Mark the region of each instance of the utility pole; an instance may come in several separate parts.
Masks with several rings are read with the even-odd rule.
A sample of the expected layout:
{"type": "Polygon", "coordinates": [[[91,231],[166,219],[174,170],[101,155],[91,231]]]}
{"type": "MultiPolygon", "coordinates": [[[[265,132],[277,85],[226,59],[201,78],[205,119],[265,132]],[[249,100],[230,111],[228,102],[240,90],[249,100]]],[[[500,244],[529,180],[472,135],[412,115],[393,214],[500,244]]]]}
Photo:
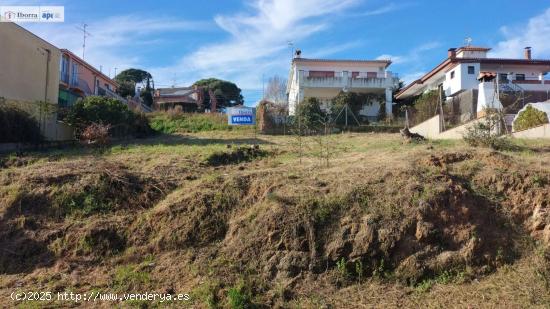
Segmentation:
{"type": "Polygon", "coordinates": [[[83,27],[75,27],[78,29],[82,31],[83,33],[83,43],[82,47],[83,47],[82,55],[82,59],[84,60],[85,52],[86,42],[86,38],[90,36],[93,36],[85,29],[89,26],[88,25],[84,23],[82,26],[83,27]]]}
{"type": "Polygon", "coordinates": [[[117,69],[115,66],[114,71],[114,77],[113,78],[117,76],[117,69]]]}

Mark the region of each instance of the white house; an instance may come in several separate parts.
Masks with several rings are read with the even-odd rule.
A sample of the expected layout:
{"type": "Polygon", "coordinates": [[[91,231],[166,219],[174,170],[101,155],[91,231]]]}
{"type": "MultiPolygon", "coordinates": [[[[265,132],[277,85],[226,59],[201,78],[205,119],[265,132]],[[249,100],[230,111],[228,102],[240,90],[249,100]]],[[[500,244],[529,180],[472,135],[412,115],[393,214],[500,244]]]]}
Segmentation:
{"type": "Polygon", "coordinates": [[[386,69],[392,62],[388,60],[346,60],[324,59],[307,59],[301,57],[301,53],[298,49],[292,62],[287,85],[287,91],[290,115],[294,114],[296,105],[309,96],[318,98],[326,108],[332,98],[342,91],[379,94],[382,102],[364,102],[369,104],[365,104],[359,114],[370,120],[376,120],[379,114],[380,104],[385,101],[386,115],[391,115],[392,101],[392,90],[398,86],[399,79],[386,69]]]}
{"type": "Polygon", "coordinates": [[[526,47],[524,51],[524,59],[516,59],[490,58],[486,56],[490,48],[466,46],[457,49],[453,48],[449,49],[447,58],[433,69],[420,78],[406,86],[396,95],[396,99],[406,99],[417,96],[427,91],[442,88],[447,99],[451,99],[465,91],[473,89],[478,90],[477,107],[478,113],[486,107],[499,107],[499,101],[496,90],[502,91],[527,92],[537,92],[543,96],[548,96],[550,89],[550,80],[545,79],[546,74],[550,71],[550,60],[536,60],[531,58],[531,47],[526,47]]]}

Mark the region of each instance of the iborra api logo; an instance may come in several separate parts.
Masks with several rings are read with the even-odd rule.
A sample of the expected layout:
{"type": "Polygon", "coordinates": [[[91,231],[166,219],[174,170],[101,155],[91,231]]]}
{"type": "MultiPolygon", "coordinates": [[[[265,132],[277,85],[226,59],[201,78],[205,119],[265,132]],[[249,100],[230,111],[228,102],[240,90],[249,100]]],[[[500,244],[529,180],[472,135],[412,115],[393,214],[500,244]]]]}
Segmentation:
{"type": "Polygon", "coordinates": [[[58,19],[60,18],[60,14],[59,13],[47,12],[42,12],[42,19],[48,20],[51,19],[58,19]]]}

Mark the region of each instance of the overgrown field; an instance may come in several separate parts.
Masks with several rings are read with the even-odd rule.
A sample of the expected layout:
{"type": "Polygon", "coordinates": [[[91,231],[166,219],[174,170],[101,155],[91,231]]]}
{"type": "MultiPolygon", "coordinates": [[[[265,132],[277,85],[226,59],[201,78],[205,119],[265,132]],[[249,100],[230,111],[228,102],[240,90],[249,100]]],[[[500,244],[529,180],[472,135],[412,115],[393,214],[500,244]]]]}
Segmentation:
{"type": "Polygon", "coordinates": [[[398,135],[368,133],[338,134],[324,140],[316,137],[261,136],[255,141],[249,131],[216,131],[156,137],[99,150],[75,149],[0,157],[0,303],[5,307],[72,307],[80,305],[92,307],[126,307],[265,308],[452,307],[495,308],[536,307],[550,307],[550,141],[517,142],[513,152],[500,152],[468,147],[462,142],[441,141],[403,144],[398,135]],[[120,293],[138,292],[189,293],[191,300],[184,302],[135,301],[82,304],[68,301],[16,302],[9,298],[13,291],[91,292],[120,293]]]}
{"type": "Polygon", "coordinates": [[[208,131],[231,131],[235,130],[240,131],[251,131],[252,129],[248,127],[239,127],[229,126],[227,123],[227,116],[222,114],[188,113],[174,112],[172,113],[157,113],[150,116],[151,127],[157,131],[170,134],[175,133],[194,133],[208,131]]]}

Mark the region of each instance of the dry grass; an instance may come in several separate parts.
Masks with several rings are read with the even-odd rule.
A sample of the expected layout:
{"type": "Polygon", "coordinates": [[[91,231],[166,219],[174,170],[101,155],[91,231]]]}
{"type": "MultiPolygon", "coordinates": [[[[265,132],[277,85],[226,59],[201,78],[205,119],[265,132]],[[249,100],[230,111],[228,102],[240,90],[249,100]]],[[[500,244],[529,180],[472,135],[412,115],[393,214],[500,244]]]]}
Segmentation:
{"type": "MultiPolygon", "coordinates": [[[[248,301],[266,306],[317,307],[328,304],[338,308],[377,307],[549,307],[548,263],[540,252],[543,243],[533,244],[533,237],[541,242],[542,230],[530,233],[533,208],[544,203],[550,184],[550,141],[518,141],[519,151],[498,153],[468,147],[462,142],[445,141],[403,144],[398,134],[343,134],[331,137],[331,155],[328,166],[315,155],[318,140],[312,136],[301,139],[307,154],[300,159],[296,136],[259,136],[256,141],[252,132],[214,132],[167,136],[116,144],[100,152],[87,149],[73,149],[0,158],[0,211],[0,240],[10,252],[14,248],[39,248],[38,255],[9,256],[26,262],[15,267],[6,262],[0,276],[0,296],[5,307],[15,305],[6,297],[14,290],[122,291],[126,289],[191,293],[195,307],[207,307],[209,302],[228,307],[230,300],[242,296],[248,301]],[[400,278],[399,265],[407,255],[429,245],[444,250],[466,247],[471,233],[481,236],[493,234],[483,230],[483,225],[492,227],[514,243],[503,253],[489,244],[506,241],[497,237],[482,240],[481,252],[487,254],[486,260],[472,259],[457,272],[431,275],[420,274],[417,282],[407,284],[400,278]],[[417,207],[426,201],[435,209],[431,223],[448,225],[449,231],[440,230],[457,243],[420,242],[414,239],[417,207]],[[207,164],[210,156],[255,143],[272,155],[221,166],[207,164]],[[79,201],[78,188],[94,193],[77,204],[100,206],[84,216],[80,213],[52,216],[47,210],[59,196],[79,201]],[[380,241],[362,252],[354,238],[366,229],[362,219],[379,224],[375,229],[386,228],[395,241],[380,241]],[[366,271],[360,283],[353,275],[345,280],[335,261],[343,258],[348,262],[348,273],[354,273],[356,261],[363,260],[366,271]],[[498,214],[508,225],[503,227],[490,220],[492,214],[498,214]],[[502,256],[509,249],[518,253],[505,262],[502,256]],[[378,271],[381,256],[386,259],[385,269],[378,271]],[[346,241],[353,245],[352,253],[345,250],[346,241]],[[394,249],[410,243],[413,249],[394,249]],[[490,208],[493,202],[502,208],[490,208]]],[[[425,250],[428,260],[440,252],[425,250]]],[[[50,303],[54,306],[66,306],[70,304],[50,303]]]]}

